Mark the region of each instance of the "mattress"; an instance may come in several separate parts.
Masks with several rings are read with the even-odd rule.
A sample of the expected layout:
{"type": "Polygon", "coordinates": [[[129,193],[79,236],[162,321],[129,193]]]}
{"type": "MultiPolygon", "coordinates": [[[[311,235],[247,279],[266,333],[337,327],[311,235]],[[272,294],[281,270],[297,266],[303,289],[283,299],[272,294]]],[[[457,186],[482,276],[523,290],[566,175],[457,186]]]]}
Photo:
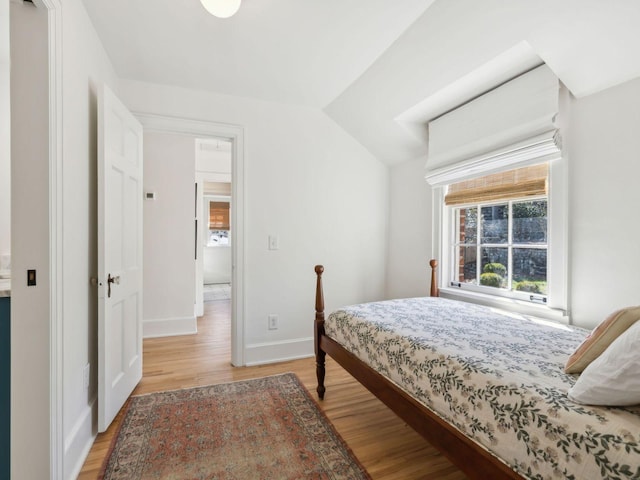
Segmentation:
{"type": "Polygon", "coordinates": [[[568,357],[588,334],[586,330],[504,312],[487,307],[440,298],[426,297],[353,305],[333,312],[324,323],[326,334],[456,428],[503,461],[525,478],[536,479],[572,478],[577,479],[640,479],[640,407],[616,408],[582,406],[569,400],[566,393],[578,376],[565,374],[563,368],[568,357]]]}

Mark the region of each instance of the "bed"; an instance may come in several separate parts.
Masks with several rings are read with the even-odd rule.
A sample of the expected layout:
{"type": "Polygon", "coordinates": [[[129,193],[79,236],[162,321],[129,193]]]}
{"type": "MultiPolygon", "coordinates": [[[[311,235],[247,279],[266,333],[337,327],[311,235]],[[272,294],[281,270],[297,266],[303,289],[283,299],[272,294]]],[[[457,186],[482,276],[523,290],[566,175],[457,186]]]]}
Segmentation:
{"type": "Polygon", "coordinates": [[[577,376],[564,373],[566,357],[588,336],[586,330],[496,311],[490,308],[438,297],[435,278],[436,262],[432,260],[431,296],[354,305],[336,310],[325,320],[322,278],[324,267],[317,266],[315,345],[319,398],[325,398],[325,362],[327,354],[461,469],[471,479],[548,479],[640,478],[640,407],[589,407],[572,402],[567,395],[577,376]]]}

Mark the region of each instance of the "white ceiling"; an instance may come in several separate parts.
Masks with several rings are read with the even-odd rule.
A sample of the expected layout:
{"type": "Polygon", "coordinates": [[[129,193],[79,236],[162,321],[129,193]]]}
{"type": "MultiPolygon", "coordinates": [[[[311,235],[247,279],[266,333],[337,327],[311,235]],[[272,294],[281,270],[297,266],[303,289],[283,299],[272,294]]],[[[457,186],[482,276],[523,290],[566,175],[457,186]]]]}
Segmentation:
{"type": "Polygon", "coordinates": [[[124,78],[281,102],[323,107],[343,91],[426,10],[433,0],[249,0],[244,0],[237,14],[225,20],[209,15],[198,0],[82,0],[119,75],[124,78]]]}
{"type": "Polygon", "coordinates": [[[545,62],[576,97],[582,97],[640,76],[640,0],[243,0],[239,13],[229,19],[218,19],[207,14],[198,0],[83,0],[118,74],[124,78],[278,102],[301,104],[322,109],[383,162],[392,164],[424,155],[426,149],[425,122],[540,62],[545,62]]]}

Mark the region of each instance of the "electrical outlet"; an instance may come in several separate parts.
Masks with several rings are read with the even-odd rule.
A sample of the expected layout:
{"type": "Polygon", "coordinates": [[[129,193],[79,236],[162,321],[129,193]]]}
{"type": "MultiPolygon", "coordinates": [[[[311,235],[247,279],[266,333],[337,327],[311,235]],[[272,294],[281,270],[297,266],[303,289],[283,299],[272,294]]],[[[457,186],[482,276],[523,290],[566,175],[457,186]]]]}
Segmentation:
{"type": "Polygon", "coordinates": [[[278,328],[278,315],[274,314],[270,314],[269,316],[268,314],[268,329],[271,330],[277,330],[278,328]]]}
{"type": "Polygon", "coordinates": [[[90,380],[90,364],[86,364],[86,365],[83,370],[83,386],[85,390],[89,390],[90,380]]]}

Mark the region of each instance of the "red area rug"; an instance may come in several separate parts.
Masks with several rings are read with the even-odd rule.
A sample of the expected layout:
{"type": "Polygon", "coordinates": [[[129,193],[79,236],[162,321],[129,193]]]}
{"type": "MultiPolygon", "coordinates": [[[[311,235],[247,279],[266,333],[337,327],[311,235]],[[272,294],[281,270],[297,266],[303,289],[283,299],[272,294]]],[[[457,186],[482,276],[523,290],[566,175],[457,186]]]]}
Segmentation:
{"type": "Polygon", "coordinates": [[[294,374],[289,373],[265,378],[132,397],[109,456],[105,462],[102,478],[111,480],[174,479],[319,479],[371,479],[294,374]]]}

